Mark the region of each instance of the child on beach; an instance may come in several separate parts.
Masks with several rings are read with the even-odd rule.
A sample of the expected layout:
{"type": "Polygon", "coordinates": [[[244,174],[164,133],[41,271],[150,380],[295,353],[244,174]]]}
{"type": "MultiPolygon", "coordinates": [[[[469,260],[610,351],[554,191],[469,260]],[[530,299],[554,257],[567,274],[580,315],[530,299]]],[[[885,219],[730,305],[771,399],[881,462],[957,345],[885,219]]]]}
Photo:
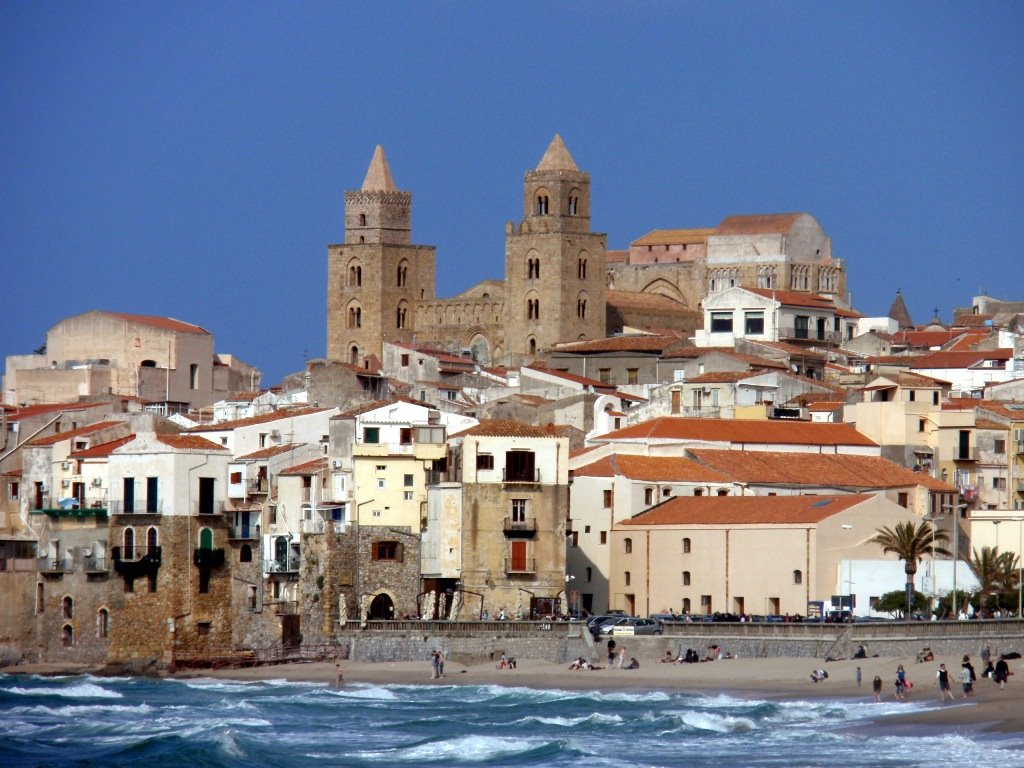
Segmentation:
{"type": "Polygon", "coordinates": [[[876,675],[873,681],[873,687],[874,699],[875,703],[879,703],[881,700],[881,694],[883,682],[880,676],[876,675]]]}

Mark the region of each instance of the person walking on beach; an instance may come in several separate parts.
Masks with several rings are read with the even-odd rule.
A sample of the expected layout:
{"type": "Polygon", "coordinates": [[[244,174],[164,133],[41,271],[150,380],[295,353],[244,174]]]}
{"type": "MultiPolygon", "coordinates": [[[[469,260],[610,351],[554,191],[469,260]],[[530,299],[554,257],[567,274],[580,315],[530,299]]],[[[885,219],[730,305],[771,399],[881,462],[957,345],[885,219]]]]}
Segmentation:
{"type": "Polygon", "coordinates": [[[881,676],[875,675],[873,682],[873,687],[874,699],[875,703],[880,703],[881,699],[881,694],[883,683],[881,676]]]}
{"type": "Polygon", "coordinates": [[[625,662],[625,647],[620,648],[618,656],[617,667],[621,670],[624,666],[625,662]]]}
{"type": "Polygon", "coordinates": [[[1009,666],[1004,656],[1000,655],[999,660],[996,662],[992,679],[999,685],[1000,689],[1004,688],[1009,675],[1009,666]]]}
{"type": "Polygon", "coordinates": [[[939,668],[937,674],[937,683],[940,689],[940,701],[944,701],[947,695],[951,701],[955,698],[950,689],[949,674],[944,663],[939,665],[939,668]]]}
{"type": "Polygon", "coordinates": [[[906,676],[904,668],[902,664],[899,664],[897,671],[897,678],[895,683],[896,691],[896,698],[903,701],[906,689],[906,676]]]}
{"type": "Polygon", "coordinates": [[[438,650],[437,655],[437,672],[439,678],[444,678],[444,668],[445,658],[442,652],[438,650]]]}
{"type": "Polygon", "coordinates": [[[432,672],[431,679],[438,679],[440,675],[439,666],[439,655],[437,649],[431,651],[431,656],[432,672]]]}
{"type": "Polygon", "coordinates": [[[862,677],[862,671],[860,666],[856,666],[856,683],[858,688],[861,687],[862,677]]]}
{"type": "Polygon", "coordinates": [[[610,669],[615,661],[615,653],[616,643],[614,639],[609,639],[607,645],[607,653],[608,665],[610,669]]]}

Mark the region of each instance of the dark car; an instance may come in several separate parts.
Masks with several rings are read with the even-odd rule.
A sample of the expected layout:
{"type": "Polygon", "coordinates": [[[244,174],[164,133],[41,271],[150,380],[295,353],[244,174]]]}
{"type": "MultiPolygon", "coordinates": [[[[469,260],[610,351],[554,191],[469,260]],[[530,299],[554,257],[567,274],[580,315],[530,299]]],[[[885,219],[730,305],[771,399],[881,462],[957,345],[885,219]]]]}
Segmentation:
{"type": "Polygon", "coordinates": [[[623,617],[616,615],[597,615],[599,616],[594,616],[587,620],[587,628],[596,638],[600,633],[601,627],[615,622],[621,619],[623,617]]]}

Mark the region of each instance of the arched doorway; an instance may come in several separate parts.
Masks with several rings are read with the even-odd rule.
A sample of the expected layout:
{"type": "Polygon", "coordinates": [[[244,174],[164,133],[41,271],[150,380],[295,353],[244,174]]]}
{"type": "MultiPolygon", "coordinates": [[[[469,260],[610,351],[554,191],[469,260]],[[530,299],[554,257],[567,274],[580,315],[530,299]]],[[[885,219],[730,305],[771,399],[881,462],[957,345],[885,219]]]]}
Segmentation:
{"type": "Polygon", "coordinates": [[[370,605],[368,613],[368,620],[389,620],[394,618],[394,605],[390,596],[382,593],[374,597],[370,605]]]}

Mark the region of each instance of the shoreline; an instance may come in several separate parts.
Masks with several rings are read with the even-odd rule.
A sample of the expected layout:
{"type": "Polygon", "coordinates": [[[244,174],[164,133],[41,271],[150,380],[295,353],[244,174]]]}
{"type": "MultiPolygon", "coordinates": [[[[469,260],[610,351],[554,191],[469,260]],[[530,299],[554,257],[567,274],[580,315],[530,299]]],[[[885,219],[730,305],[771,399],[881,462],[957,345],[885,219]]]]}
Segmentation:
{"type": "MultiPolygon", "coordinates": [[[[930,708],[893,714],[890,708],[869,724],[851,726],[872,731],[911,733],[914,728],[951,730],[967,735],[981,733],[1024,734],[1024,682],[1024,667],[1018,659],[1011,668],[1014,673],[1004,690],[984,677],[975,682],[975,696],[964,701],[959,682],[960,657],[937,656],[933,662],[917,664],[913,657],[884,657],[826,662],[803,658],[744,658],[694,664],[642,663],[640,670],[610,668],[573,671],[565,664],[521,658],[516,669],[497,669],[493,662],[469,665],[448,661],[443,679],[432,680],[430,660],[407,662],[343,662],[343,685],[354,683],[377,685],[490,685],[575,691],[692,693],[774,701],[782,700],[831,699],[848,702],[873,702],[871,683],[876,674],[883,678],[882,702],[890,706],[896,703],[893,683],[897,666],[902,663],[913,686],[906,699],[907,705],[927,704],[930,708]],[[934,675],[941,661],[950,671],[955,701],[940,703],[934,675]],[[810,682],[810,672],[817,668],[826,669],[830,678],[819,683],[810,682]],[[862,680],[859,688],[856,682],[856,667],[861,666],[862,680]]],[[[209,678],[247,682],[276,679],[335,685],[336,669],[333,661],[216,669],[189,669],[158,676],[180,679],[209,678]]],[[[102,673],[103,667],[77,664],[28,664],[0,668],[0,673],[51,676],[102,673]]]]}

